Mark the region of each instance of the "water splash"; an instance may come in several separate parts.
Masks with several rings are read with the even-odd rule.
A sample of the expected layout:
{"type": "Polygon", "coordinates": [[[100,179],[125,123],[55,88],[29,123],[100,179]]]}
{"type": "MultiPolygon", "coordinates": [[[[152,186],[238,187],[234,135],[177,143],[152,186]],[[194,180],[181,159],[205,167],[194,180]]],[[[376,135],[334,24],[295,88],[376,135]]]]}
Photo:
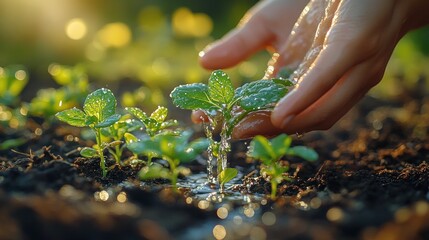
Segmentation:
{"type": "Polygon", "coordinates": [[[207,150],[208,154],[207,165],[207,181],[209,185],[214,186],[215,186],[217,182],[216,175],[214,171],[215,163],[216,165],[216,160],[214,154],[215,148],[214,150],[215,144],[215,143],[213,139],[213,135],[214,127],[211,121],[207,122],[203,121],[202,123],[204,131],[206,136],[209,140],[210,144],[207,150]]]}

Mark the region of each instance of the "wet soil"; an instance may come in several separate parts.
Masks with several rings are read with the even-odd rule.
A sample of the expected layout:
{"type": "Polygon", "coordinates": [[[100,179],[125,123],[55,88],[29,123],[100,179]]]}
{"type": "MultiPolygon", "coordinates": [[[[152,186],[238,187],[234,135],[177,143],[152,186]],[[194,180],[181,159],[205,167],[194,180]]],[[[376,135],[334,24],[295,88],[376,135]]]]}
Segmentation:
{"type": "MultiPolygon", "coordinates": [[[[421,239],[429,239],[429,96],[418,92],[406,92],[396,100],[384,101],[367,97],[333,128],[327,131],[309,133],[295,139],[295,143],[312,147],[320,154],[318,162],[304,162],[298,159],[282,159],[291,167],[290,175],[293,180],[282,183],[279,187],[279,197],[275,200],[268,199],[270,184],[258,174],[258,164],[246,159],[247,142],[234,142],[230,165],[237,167],[245,177],[230,187],[225,195],[196,190],[195,186],[186,188],[189,177],[182,177],[179,194],[172,191],[167,181],[140,182],[136,176],[141,166],[115,166],[113,160],[109,159],[108,164],[111,168],[106,179],[101,178],[98,159],[82,159],[76,150],[80,147],[91,145],[90,141],[79,139],[80,133],[76,128],[54,124],[47,124],[38,118],[30,121],[26,130],[14,131],[0,128],[0,139],[6,139],[22,137],[28,140],[25,145],[0,152],[0,239],[217,239],[421,239]]],[[[204,169],[204,163],[201,159],[188,164],[194,174],[200,174],[204,169]]]]}

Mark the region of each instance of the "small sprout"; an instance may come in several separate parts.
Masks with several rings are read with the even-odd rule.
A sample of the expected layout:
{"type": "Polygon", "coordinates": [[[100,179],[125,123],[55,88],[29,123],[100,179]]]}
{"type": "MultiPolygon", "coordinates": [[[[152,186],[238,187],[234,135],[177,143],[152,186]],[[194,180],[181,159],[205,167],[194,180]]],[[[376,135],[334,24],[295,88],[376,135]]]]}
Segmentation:
{"type": "Polygon", "coordinates": [[[0,67],[0,104],[8,106],[16,106],[20,101],[20,95],[22,91],[28,82],[28,74],[24,67],[17,65],[5,67],[4,68],[0,67]]]}
{"type": "Polygon", "coordinates": [[[91,155],[95,150],[100,160],[100,165],[103,177],[106,177],[107,172],[103,150],[108,144],[102,140],[102,129],[110,126],[116,123],[121,117],[121,115],[115,113],[116,109],[116,99],[112,92],[108,89],[102,88],[90,93],[86,98],[83,107],[83,111],[79,109],[75,108],[70,109],[59,112],[55,115],[58,119],[73,126],[80,127],[90,127],[96,135],[96,147],[88,149],[84,148],[83,151],[84,156],[95,156],[91,155]]]}
{"type": "Polygon", "coordinates": [[[128,107],[125,109],[132,114],[140,121],[144,124],[146,132],[151,138],[158,134],[170,132],[168,128],[179,125],[178,124],[177,120],[166,120],[168,114],[168,110],[166,107],[158,106],[158,108],[149,116],[144,112],[140,109],[136,107],[128,107]]]}
{"type": "Polygon", "coordinates": [[[167,161],[169,165],[169,169],[168,172],[162,168],[159,164],[154,163],[145,167],[141,170],[139,175],[141,179],[165,178],[170,180],[174,189],[177,189],[177,179],[179,174],[186,171],[183,167],[179,166],[180,163],[186,163],[193,160],[202,152],[207,149],[208,145],[207,139],[199,139],[189,142],[191,135],[190,131],[185,131],[178,135],[171,135],[167,134],[161,135],[157,135],[152,139],[145,139],[131,143],[126,147],[136,154],[151,154],[154,156],[159,157],[167,161]]]}
{"type": "Polygon", "coordinates": [[[204,111],[208,118],[210,126],[206,128],[206,135],[210,139],[208,171],[209,179],[209,183],[214,178],[210,176],[211,171],[211,158],[217,157],[217,173],[219,174],[227,168],[227,154],[230,150],[230,145],[229,141],[234,127],[245,117],[252,112],[269,109],[273,109],[274,104],[278,101],[288,92],[288,87],[293,84],[286,79],[282,79],[260,80],[245,84],[235,90],[229,77],[226,73],[220,70],[215,70],[211,75],[207,84],[198,83],[179,86],[174,89],[170,95],[175,105],[183,109],[204,111]],[[214,141],[211,131],[221,124],[220,142],[214,141]]]}
{"type": "MultiPolygon", "coordinates": [[[[158,108],[149,116],[143,111],[139,108],[135,107],[127,107],[126,110],[132,114],[144,125],[146,133],[150,138],[154,138],[156,135],[169,134],[179,134],[169,128],[179,125],[178,124],[177,120],[167,120],[168,110],[166,107],[158,106],[158,108]]],[[[152,159],[154,155],[150,153],[147,153],[147,165],[150,165],[152,163],[152,159]]]]}
{"type": "Polygon", "coordinates": [[[125,147],[124,140],[126,134],[131,134],[128,132],[132,132],[141,128],[142,124],[134,119],[130,119],[128,115],[123,115],[121,119],[112,125],[106,128],[102,128],[102,132],[103,140],[110,142],[106,147],[115,159],[117,165],[120,165],[123,151],[125,147]]]}
{"type": "Polygon", "coordinates": [[[261,170],[261,174],[269,179],[271,186],[271,198],[274,199],[277,194],[277,185],[284,180],[288,180],[291,178],[286,173],[290,168],[287,166],[283,166],[281,161],[278,161],[284,156],[294,156],[302,158],[308,161],[314,161],[318,159],[318,154],[312,149],[302,146],[297,146],[291,147],[292,138],[286,134],[282,134],[270,140],[262,136],[256,136],[251,142],[247,155],[251,158],[262,161],[261,170]]]}
{"type": "Polygon", "coordinates": [[[230,181],[235,177],[237,176],[238,172],[238,170],[234,168],[226,168],[218,175],[219,181],[221,188],[221,192],[223,189],[225,184],[230,181]]]}
{"type": "Polygon", "coordinates": [[[36,97],[31,100],[31,102],[26,104],[30,115],[49,118],[58,112],[78,106],[83,102],[88,93],[88,89],[89,83],[87,75],[86,75],[82,66],[76,66],[72,67],[55,64],[51,64],[48,70],[55,82],[62,87],[55,89],[54,88],[42,89],[38,91],[36,97]]]}

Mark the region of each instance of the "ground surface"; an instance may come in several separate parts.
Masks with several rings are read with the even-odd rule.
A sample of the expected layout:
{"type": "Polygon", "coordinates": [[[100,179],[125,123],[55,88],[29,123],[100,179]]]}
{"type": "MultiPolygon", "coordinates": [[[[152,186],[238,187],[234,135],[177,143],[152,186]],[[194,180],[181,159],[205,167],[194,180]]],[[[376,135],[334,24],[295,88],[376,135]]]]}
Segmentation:
{"type": "MultiPolygon", "coordinates": [[[[82,159],[74,149],[91,144],[74,137],[80,136],[76,129],[62,125],[40,125],[40,120],[29,122],[26,131],[11,132],[7,129],[0,129],[0,139],[6,139],[23,136],[29,140],[25,145],[15,149],[0,152],[0,239],[212,239],[216,238],[238,239],[429,239],[429,96],[416,92],[406,92],[396,101],[385,102],[369,97],[363,101],[330,131],[310,133],[296,139],[295,143],[312,147],[319,153],[321,159],[313,164],[293,159],[288,160],[295,181],[282,183],[279,190],[281,197],[274,201],[263,198],[270,191],[268,183],[256,174],[258,166],[245,160],[246,142],[235,143],[231,157],[231,165],[237,166],[246,177],[223,198],[217,194],[208,195],[202,192],[194,191],[195,183],[202,184],[202,179],[196,179],[190,189],[182,187],[181,194],[175,194],[169,189],[167,181],[141,182],[135,179],[139,167],[113,167],[109,173],[107,179],[101,179],[97,159],[82,159]]],[[[196,175],[205,169],[200,159],[189,166],[196,175]]],[[[181,185],[185,187],[191,178],[181,179],[181,185]]]]}

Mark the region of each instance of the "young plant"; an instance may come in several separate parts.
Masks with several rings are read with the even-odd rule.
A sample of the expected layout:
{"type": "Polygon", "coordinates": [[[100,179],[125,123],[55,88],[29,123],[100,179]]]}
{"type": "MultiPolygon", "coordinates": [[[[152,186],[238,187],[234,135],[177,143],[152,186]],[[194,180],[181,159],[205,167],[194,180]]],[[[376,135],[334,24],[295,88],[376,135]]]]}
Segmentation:
{"type": "Polygon", "coordinates": [[[151,139],[145,139],[130,143],[126,147],[136,154],[150,154],[161,158],[167,161],[169,166],[169,169],[164,168],[159,164],[154,163],[143,168],[139,173],[140,178],[143,180],[160,178],[169,179],[174,189],[177,189],[177,179],[179,174],[190,171],[178,164],[192,161],[208,147],[208,143],[207,139],[199,139],[189,142],[191,136],[191,132],[185,131],[178,135],[164,134],[155,136],[151,139]]]}
{"type": "Polygon", "coordinates": [[[208,170],[208,179],[209,183],[214,184],[223,180],[218,177],[226,175],[221,173],[227,169],[227,154],[230,150],[230,145],[229,141],[234,127],[245,117],[252,112],[269,109],[272,109],[275,103],[283,97],[288,91],[288,87],[293,85],[290,81],[283,79],[260,80],[245,84],[235,90],[228,75],[219,69],[211,73],[208,84],[198,83],[178,86],[170,94],[174,104],[179,108],[191,110],[203,110],[209,119],[209,125],[205,130],[207,136],[211,142],[209,149],[208,170]],[[220,134],[221,138],[220,142],[214,140],[212,136],[212,131],[221,123],[221,130],[220,134]],[[213,168],[217,163],[217,180],[213,168]],[[216,163],[213,158],[217,158],[216,163]]]}
{"type": "Polygon", "coordinates": [[[36,97],[31,100],[31,102],[26,104],[30,115],[42,117],[46,118],[50,118],[58,112],[78,106],[83,102],[88,93],[88,89],[89,83],[88,78],[84,71],[83,67],[77,66],[72,67],[53,64],[49,68],[49,72],[55,82],[62,87],[56,88],[52,88],[42,89],[38,91],[36,97]]]}
{"type": "Polygon", "coordinates": [[[141,128],[142,124],[134,119],[130,119],[128,115],[123,115],[121,119],[110,126],[105,128],[101,128],[102,138],[104,142],[110,142],[107,147],[108,150],[112,155],[115,159],[117,165],[120,165],[123,151],[125,147],[124,140],[129,133],[141,128]]]}
{"type": "Polygon", "coordinates": [[[179,125],[178,124],[177,120],[166,120],[168,114],[168,110],[166,107],[158,106],[158,108],[149,116],[143,111],[139,108],[135,107],[130,107],[124,108],[136,117],[140,121],[144,124],[146,132],[151,138],[158,134],[173,133],[168,128],[179,125]]]}
{"type": "Polygon", "coordinates": [[[284,166],[280,160],[284,156],[294,156],[302,158],[308,161],[314,161],[318,159],[318,154],[312,149],[302,146],[297,146],[291,147],[292,138],[286,134],[282,134],[270,140],[262,136],[257,136],[251,141],[247,155],[250,157],[261,161],[261,175],[270,181],[271,185],[271,198],[274,199],[277,194],[277,186],[284,180],[288,180],[291,178],[285,173],[289,170],[289,166],[284,166]]]}
{"type": "Polygon", "coordinates": [[[22,66],[17,65],[13,66],[4,67],[4,68],[0,67],[0,105],[12,106],[16,106],[20,101],[20,95],[22,91],[28,82],[28,75],[25,69],[22,66]]]}
{"type": "MultiPolygon", "coordinates": [[[[166,107],[158,106],[158,108],[149,116],[143,111],[139,108],[135,107],[127,107],[126,110],[135,116],[144,126],[146,132],[150,139],[153,139],[156,135],[169,134],[179,134],[168,128],[179,125],[178,124],[177,120],[166,120],[168,114],[168,110],[166,107]]],[[[147,165],[150,165],[152,162],[153,154],[147,152],[147,165]]],[[[128,138],[133,139],[133,136],[128,135],[128,138]]]]}
{"type": "Polygon", "coordinates": [[[83,111],[77,108],[68,109],[57,113],[56,116],[59,120],[63,121],[73,126],[80,127],[88,127],[92,129],[96,138],[96,145],[92,148],[86,147],[81,150],[81,155],[85,157],[91,157],[98,156],[100,159],[100,165],[103,177],[107,175],[107,172],[103,150],[110,145],[102,140],[102,129],[110,126],[116,123],[120,119],[121,115],[115,113],[116,111],[116,99],[112,92],[108,89],[102,88],[90,93],[86,98],[83,107],[83,111]]]}

